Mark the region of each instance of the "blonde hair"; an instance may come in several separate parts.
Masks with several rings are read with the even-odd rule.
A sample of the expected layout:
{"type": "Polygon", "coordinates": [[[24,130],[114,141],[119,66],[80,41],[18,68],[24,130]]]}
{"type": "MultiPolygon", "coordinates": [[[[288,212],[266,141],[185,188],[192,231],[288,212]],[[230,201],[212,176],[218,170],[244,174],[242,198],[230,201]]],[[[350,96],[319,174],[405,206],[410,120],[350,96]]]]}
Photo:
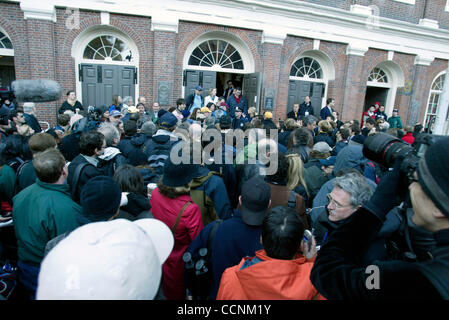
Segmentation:
{"type": "Polygon", "coordinates": [[[255,116],[257,111],[255,107],[250,107],[248,110],[248,114],[253,113],[255,116]]]}
{"type": "Polygon", "coordinates": [[[310,196],[305,179],[303,175],[303,169],[304,171],[303,163],[299,154],[287,154],[286,157],[289,163],[288,176],[287,186],[289,190],[293,190],[298,184],[302,185],[306,191],[307,195],[310,196]]]}
{"type": "Polygon", "coordinates": [[[322,120],[318,122],[319,132],[320,133],[328,133],[332,131],[333,129],[331,123],[327,120],[322,120]]]}

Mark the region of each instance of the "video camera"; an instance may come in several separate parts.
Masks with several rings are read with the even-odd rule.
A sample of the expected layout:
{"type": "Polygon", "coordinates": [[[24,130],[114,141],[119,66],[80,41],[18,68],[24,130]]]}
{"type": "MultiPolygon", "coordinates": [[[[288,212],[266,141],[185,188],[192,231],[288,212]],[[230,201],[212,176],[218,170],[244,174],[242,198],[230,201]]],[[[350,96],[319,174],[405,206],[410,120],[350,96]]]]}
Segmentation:
{"type": "Polygon", "coordinates": [[[416,169],[419,161],[424,154],[428,147],[432,145],[444,136],[422,133],[417,136],[412,146],[402,140],[399,139],[386,133],[381,132],[367,137],[364,142],[363,151],[364,156],[369,159],[382,165],[387,168],[393,167],[397,158],[403,159],[400,169],[403,174],[408,180],[409,185],[413,179],[414,180],[412,176],[416,169]]]}

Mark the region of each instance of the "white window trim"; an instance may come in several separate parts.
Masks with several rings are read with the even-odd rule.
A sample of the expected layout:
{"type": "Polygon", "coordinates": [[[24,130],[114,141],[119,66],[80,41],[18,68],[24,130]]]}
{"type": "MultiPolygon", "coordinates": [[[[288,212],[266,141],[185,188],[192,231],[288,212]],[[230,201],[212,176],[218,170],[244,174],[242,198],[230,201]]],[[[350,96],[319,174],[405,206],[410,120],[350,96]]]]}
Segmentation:
{"type": "Polygon", "coordinates": [[[445,9],[446,10],[444,11],[449,12],[449,0],[446,2],[445,9]]]}
{"type": "MultiPolygon", "coordinates": [[[[428,109],[431,97],[432,97],[432,94],[439,94],[441,99],[442,90],[436,90],[432,89],[432,87],[437,79],[441,76],[446,74],[446,71],[442,71],[434,78],[431,84],[431,88],[429,91],[429,93],[426,105],[424,114],[421,122],[424,127],[426,124],[425,122],[428,115],[434,113],[428,113],[428,109]]],[[[437,106],[436,114],[438,114],[438,107],[440,106],[437,106]]]]}

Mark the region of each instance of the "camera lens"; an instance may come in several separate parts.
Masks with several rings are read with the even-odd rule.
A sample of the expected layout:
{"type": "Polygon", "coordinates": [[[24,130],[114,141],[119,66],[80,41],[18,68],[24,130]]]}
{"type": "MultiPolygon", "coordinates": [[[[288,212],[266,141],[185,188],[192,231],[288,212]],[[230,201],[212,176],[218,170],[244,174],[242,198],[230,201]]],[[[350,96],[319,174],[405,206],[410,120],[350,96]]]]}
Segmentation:
{"type": "Polygon", "coordinates": [[[411,146],[399,139],[388,134],[380,132],[374,135],[368,136],[365,140],[363,149],[363,153],[365,157],[386,167],[392,167],[396,158],[399,157],[404,157],[414,149],[411,146]]]}

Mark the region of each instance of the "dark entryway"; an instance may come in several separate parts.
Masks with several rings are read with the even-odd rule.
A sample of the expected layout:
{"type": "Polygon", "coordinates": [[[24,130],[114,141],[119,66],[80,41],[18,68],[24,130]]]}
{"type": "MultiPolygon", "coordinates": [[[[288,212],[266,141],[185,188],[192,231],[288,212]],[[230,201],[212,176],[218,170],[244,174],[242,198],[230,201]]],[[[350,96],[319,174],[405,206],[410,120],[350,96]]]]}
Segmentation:
{"type": "Polygon", "coordinates": [[[209,89],[213,88],[217,88],[217,96],[222,96],[227,86],[227,81],[232,80],[234,87],[242,87],[242,93],[248,101],[248,107],[254,106],[257,110],[259,104],[260,96],[260,81],[261,79],[259,73],[245,74],[226,73],[211,71],[188,70],[184,70],[183,85],[186,89],[184,94],[185,98],[195,91],[196,86],[201,85],[203,89],[203,96],[206,97],[209,93],[209,89]]]}
{"type": "Polygon", "coordinates": [[[10,87],[12,82],[15,80],[14,57],[10,56],[0,56],[0,87],[10,87]]]}
{"type": "Polygon", "coordinates": [[[324,97],[325,85],[324,83],[318,83],[305,81],[295,80],[290,80],[289,83],[288,102],[287,109],[287,113],[293,109],[293,104],[297,103],[301,104],[304,100],[306,96],[309,96],[313,107],[315,116],[319,116],[322,105],[323,97],[324,97]]]}
{"type": "Polygon", "coordinates": [[[80,67],[80,80],[82,83],[82,103],[84,107],[91,106],[111,106],[113,95],[120,95],[121,97],[130,96],[135,100],[135,85],[137,82],[137,68],[129,66],[110,65],[90,64],[82,64],[80,67]]]}
{"type": "Polygon", "coordinates": [[[388,92],[389,88],[375,87],[368,86],[366,92],[364,106],[364,111],[368,110],[370,106],[376,104],[374,103],[378,102],[382,105],[385,106],[387,100],[388,92]]]}

